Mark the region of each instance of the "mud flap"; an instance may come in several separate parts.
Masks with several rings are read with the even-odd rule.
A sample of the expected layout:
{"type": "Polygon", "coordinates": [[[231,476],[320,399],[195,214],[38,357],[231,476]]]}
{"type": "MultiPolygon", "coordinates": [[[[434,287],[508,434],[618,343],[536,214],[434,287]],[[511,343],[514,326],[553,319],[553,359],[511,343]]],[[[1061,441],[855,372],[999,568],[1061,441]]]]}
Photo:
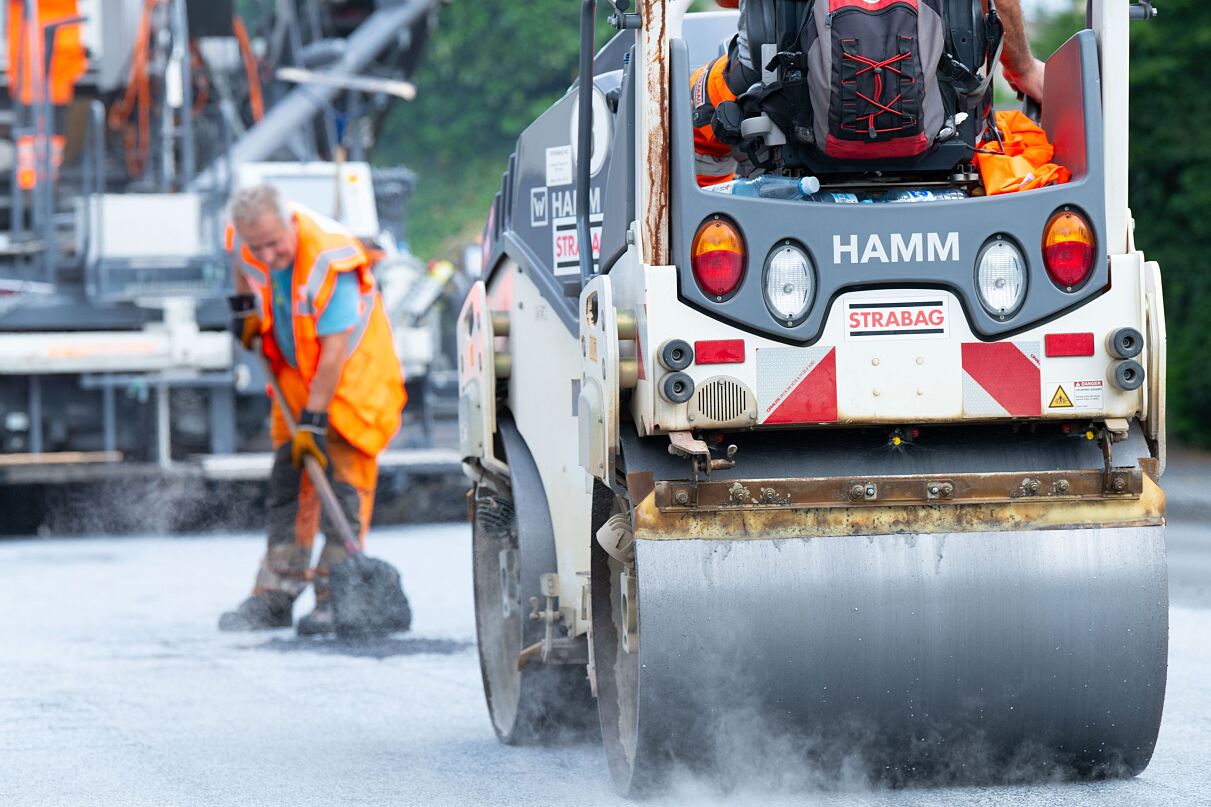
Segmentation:
{"type": "Polygon", "coordinates": [[[494,330],[484,282],[477,280],[468,294],[458,318],[457,335],[459,377],[459,436],[460,454],[464,461],[477,462],[486,470],[503,475],[508,473],[507,465],[495,456],[493,438],[496,430],[495,361],[494,330]]]}
{"type": "Polygon", "coordinates": [[[582,372],[578,402],[579,455],[581,465],[594,477],[616,490],[615,473],[619,442],[619,355],[617,315],[614,305],[610,278],[604,274],[593,278],[581,292],[579,304],[580,337],[582,352],[582,372]]]}

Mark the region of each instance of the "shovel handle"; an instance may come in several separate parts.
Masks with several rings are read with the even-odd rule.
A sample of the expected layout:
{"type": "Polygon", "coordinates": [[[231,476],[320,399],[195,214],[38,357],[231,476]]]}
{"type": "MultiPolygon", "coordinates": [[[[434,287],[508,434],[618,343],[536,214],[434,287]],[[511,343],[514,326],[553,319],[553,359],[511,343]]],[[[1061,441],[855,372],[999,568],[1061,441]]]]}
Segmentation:
{"type": "MultiPolygon", "coordinates": [[[[326,475],[316,458],[308,454],[303,457],[303,464],[320,499],[323,509],[336,527],[347,550],[351,555],[361,554],[361,547],[326,475]]],[[[283,394],[279,383],[261,349],[259,339],[253,346],[273,392],[278,408],[282,415],[292,439],[297,431],[297,425],[283,394]]]]}

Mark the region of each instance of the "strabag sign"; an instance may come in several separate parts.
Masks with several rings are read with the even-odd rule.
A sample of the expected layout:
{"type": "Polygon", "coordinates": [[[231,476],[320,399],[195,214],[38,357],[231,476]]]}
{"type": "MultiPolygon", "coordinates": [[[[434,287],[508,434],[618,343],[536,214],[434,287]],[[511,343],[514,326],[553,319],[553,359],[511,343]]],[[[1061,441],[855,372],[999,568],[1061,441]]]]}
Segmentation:
{"type": "MultiPolygon", "coordinates": [[[[576,218],[554,219],[552,228],[553,262],[555,276],[578,275],[580,271],[580,254],[577,231],[576,218]]],[[[600,257],[601,215],[590,216],[592,249],[595,267],[600,257]]]]}
{"type": "Polygon", "coordinates": [[[876,300],[866,299],[847,301],[845,311],[846,322],[845,330],[847,340],[946,338],[949,333],[949,314],[946,300],[943,296],[910,300],[902,299],[876,300]]]}

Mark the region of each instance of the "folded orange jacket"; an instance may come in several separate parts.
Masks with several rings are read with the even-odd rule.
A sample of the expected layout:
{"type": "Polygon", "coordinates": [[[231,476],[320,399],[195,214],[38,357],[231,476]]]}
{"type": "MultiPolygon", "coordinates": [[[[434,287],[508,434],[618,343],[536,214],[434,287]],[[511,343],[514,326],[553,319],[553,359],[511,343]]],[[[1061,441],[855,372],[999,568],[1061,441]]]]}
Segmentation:
{"type": "Polygon", "coordinates": [[[1053,162],[1054,149],[1043,130],[1019,110],[995,112],[996,122],[1004,146],[994,139],[981,143],[981,149],[997,153],[977,152],[976,159],[986,194],[990,196],[1067,183],[1072,178],[1069,170],[1053,162]]]}

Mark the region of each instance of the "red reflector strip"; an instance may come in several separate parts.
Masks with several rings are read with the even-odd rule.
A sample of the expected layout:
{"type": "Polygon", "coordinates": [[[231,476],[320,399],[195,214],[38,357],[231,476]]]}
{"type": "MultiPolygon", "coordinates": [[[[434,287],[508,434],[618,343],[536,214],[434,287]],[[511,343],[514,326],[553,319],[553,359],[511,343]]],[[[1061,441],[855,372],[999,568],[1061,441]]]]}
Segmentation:
{"type": "Polygon", "coordinates": [[[1068,333],[1064,334],[1045,334],[1045,353],[1046,357],[1071,356],[1094,356],[1094,339],[1092,333],[1068,333]]]}
{"type": "Polygon", "coordinates": [[[694,347],[696,364],[744,363],[745,359],[745,344],[743,339],[735,339],[731,340],[716,340],[696,341],[694,347]]]}

